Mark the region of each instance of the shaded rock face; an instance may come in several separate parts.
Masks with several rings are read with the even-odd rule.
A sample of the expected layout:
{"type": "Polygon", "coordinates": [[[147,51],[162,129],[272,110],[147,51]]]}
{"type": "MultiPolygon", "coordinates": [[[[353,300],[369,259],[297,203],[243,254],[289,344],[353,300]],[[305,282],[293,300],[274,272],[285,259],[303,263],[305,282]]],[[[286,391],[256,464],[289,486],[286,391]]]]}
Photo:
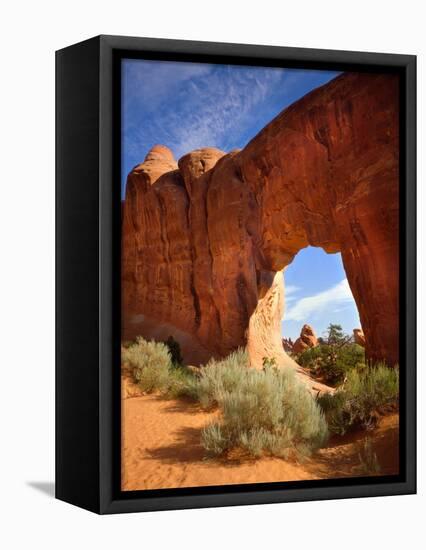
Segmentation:
{"type": "Polygon", "coordinates": [[[310,348],[318,346],[318,341],[313,328],[309,325],[306,324],[302,327],[300,336],[295,342],[293,348],[293,353],[300,353],[310,348]]]}
{"type": "Polygon", "coordinates": [[[353,329],[353,334],[355,343],[363,347],[366,345],[365,336],[362,330],[363,329],[353,329]]]}
{"type": "Polygon", "coordinates": [[[184,156],[177,165],[167,147],[155,146],[142,164],[134,168],[128,176],[122,226],[122,325],[124,339],[140,334],[148,338],[165,339],[171,334],[179,341],[184,358],[194,364],[225,355],[239,346],[248,345],[253,367],[261,367],[262,358],[273,354],[279,363],[295,365],[282,348],[280,324],[284,309],[283,269],[289,265],[299,250],[309,245],[322,247],[328,253],[341,252],[346,274],[356,302],[365,336],[367,357],[372,360],[385,359],[391,364],[398,362],[398,169],[398,80],[396,76],[355,73],[346,73],[294,103],[271,122],[242,150],[226,154],[214,148],[199,149],[184,156]]]}

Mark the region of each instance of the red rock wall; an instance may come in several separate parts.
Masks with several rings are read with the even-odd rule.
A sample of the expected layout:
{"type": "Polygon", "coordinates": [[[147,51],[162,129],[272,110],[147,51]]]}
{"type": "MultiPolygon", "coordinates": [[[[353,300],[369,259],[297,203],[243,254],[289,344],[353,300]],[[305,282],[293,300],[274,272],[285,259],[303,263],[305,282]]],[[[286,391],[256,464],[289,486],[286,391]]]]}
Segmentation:
{"type": "Polygon", "coordinates": [[[167,147],[155,146],[144,161],[129,174],[123,216],[123,263],[122,268],[123,338],[131,338],[137,334],[163,339],[172,333],[180,342],[187,360],[197,362],[226,354],[256,337],[251,327],[263,325],[263,334],[251,356],[258,357],[275,347],[280,326],[275,320],[282,312],[283,300],[272,299],[275,274],[289,264],[300,249],[309,245],[320,246],[327,252],[341,252],[349,283],[358,307],[365,337],[367,355],[374,360],[384,359],[393,364],[398,361],[398,149],[398,81],[396,76],[347,73],[309,94],[285,110],[262,130],[244,149],[227,154],[210,148],[192,152],[180,159],[178,167],[167,147]],[[263,340],[268,331],[271,335],[269,344],[263,340]],[[270,301],[271,312],[267,314],[265,307],[270,301]]]}

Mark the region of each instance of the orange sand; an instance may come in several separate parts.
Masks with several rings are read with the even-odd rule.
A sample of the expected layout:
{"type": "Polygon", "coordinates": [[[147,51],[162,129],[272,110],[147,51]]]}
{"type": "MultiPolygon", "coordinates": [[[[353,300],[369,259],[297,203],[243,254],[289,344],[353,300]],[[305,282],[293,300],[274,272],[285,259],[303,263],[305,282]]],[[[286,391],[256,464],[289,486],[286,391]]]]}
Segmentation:
{"type": "MultiPolygon", "coordinates": [[[[202,427],[212,420],[218,413],[207,413],[190,403],[184,401],[166,400],[154,395],[127,398],[122,400],[122,419],[123,425],[122,448],[122,490],[135,490],[271,482],[343,477],[360,475],[359,449],[366,432],[340,438],[334,437],[326,447],[302,463],[269,457],[256,460],[205,459],[205,454],[200,442],[200,434],[202,427]]],[[[381,467],[381,474],[398,474],[398,440],[399,432],[398,415],[394,414],[383,418],[378,429],[368,433],[381,467]]]]}

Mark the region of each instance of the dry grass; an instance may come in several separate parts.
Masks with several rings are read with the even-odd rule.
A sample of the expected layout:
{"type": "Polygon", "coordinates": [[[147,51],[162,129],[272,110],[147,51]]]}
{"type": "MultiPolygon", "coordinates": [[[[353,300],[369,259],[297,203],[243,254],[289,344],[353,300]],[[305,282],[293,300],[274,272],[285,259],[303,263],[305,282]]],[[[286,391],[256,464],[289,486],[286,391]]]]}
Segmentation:
{"type": "Polygon", "coordinates": [[[330,431],[342,435],[352,428],[361,427],[365,429],[373,428],[377,422],[377,414],[384,411],[388,408],[397,408],[399,399],[399,368],[390,368],[383,364],[376,365],[367,367],[360,372],[356,370],[350,371],[344,384],[334,395],[325,395],[319,398],[319,403],[325,412],[330,431]]]}

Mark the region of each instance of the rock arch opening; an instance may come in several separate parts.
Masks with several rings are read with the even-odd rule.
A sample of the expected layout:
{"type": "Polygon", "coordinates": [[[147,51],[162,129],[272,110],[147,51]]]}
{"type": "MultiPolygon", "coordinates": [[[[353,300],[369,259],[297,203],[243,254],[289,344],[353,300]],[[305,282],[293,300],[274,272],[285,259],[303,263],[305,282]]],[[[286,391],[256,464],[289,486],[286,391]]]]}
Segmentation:
{"type": "Polygon", "coordinates": [[[284,278],[284,310],[281,325],[281,334],[283,339],[290,340],[289,344],[294,343],[300,336],[302,327],[306,324],[311,326],[316,337],[322,337],[330,323],[340,325],[346,334],[352,335],[354,329],[361,328],[358,310],[344,270],[341,253],[327,254],[321,248],[313,247],[307,247],[298,252],[283,274],[284,278]]]}
{"type": "Polygon", "coordinates": [[[307,246],[301,249],[283,269],[273,273],[263,273],[263,281],[259,288],[259,300],[249,320],[248,333],[248,346],[253,367],[261,368],[264,358],[274,358],[278,365],[297,367],[287,352],[296,341],[300,344],[301,330],[307,325],[314,330],[313,336],[322,336],[330,323],[341,325],[347,333],[352,334],[354,328],[360,328],[359,314],[346,276],[340,252],[327,253],[320,247],[307,246]]]}

